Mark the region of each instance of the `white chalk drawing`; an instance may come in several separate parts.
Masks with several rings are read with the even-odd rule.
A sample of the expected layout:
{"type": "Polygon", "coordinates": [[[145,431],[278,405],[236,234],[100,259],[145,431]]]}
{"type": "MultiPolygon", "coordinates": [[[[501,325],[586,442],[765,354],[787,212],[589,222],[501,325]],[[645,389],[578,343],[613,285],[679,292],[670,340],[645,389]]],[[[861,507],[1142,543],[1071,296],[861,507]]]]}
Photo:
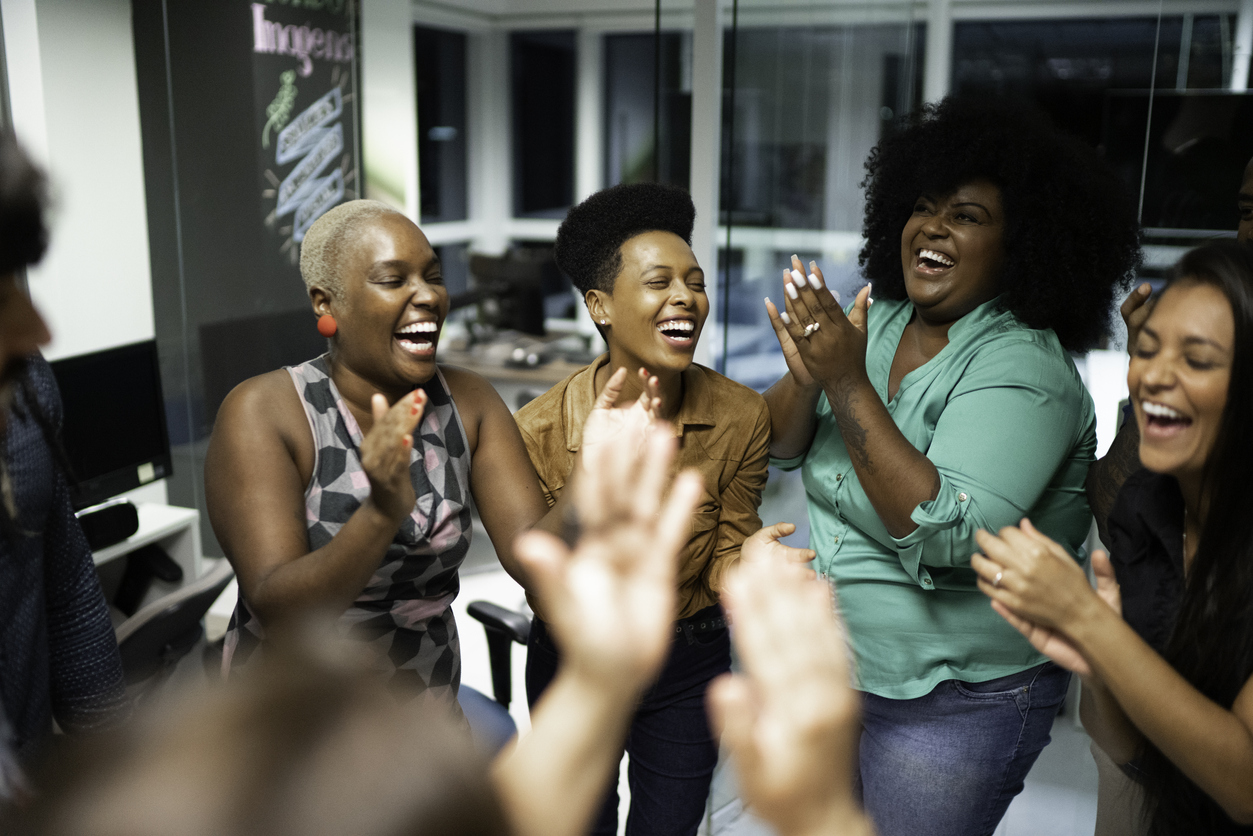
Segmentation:
{"type": "Polygon", "coordinates": [[[289,162],[305,154],[318,143],[326,131],[325,126],[342,114],[342,93],[337,85],[294,118],[278,135],[276,162],[281,165],[289,162]]]}
{"type": "Polygon", "coordinates": [[[330,90],[297,114],[291,115],[293,95],[284,96],[284,86],[295,88],[292,70],[280,74],[280,93],[265,114],[269,118],[262,131],[261,146],[273,163],[263,171],[262,199],[272,207],[263,222],[284,240],[278,250],[294,264],[298,263],[299,245],[309,228],[320,216],[343,200],[356,198],[354,152],[348,150],[343,123],[345,109],[354,106],[354,95],[349,88],[351,73],[334,64],[330,73],[330,90]],[[269,131],[279,129],[273,143],[269,142],[269,131]],[[292,165],[285,178],[278,172],[292,165]],[[274,157],[267,153],[272,146],[274,157]]]}
{"type": "Polygon", "coordinates": [[[316,181],[310,190],[309,196],[295,212],[293,238],[296,242],[301,242],[310,226],[323,214],[337,204],[344,197],[344,181],[342,171],[337,168],[329,175],[316,181]]]}
{"type": "Polygon", "coordinates": [[[324,169],[344,151],[343,129],[341,123],[336,123],[325,135],[322,139],[297,165],[279,186],[277,211],[279,218],[296,209],[316,186],[315,179],[324,169]]]}

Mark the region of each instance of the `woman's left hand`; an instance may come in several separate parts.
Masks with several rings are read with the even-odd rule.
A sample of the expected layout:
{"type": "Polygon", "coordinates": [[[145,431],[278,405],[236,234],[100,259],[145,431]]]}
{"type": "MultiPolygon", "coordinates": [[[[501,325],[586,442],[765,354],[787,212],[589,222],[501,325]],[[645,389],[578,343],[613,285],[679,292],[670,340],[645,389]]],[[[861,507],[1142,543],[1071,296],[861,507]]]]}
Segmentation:
{"type": "MultiPolygon", "coordinates": [[[[976,531],[975,538],[984,553],[972,555],[971,565],[979,577],[978,586],[984,593],[1011,613],[1036,625],[1068,635],[1080,620],[1100,616],[1108,607],[1117,611],[1117,584],[1113,583],[1113,602],[1106,588],[1100,596],[1090,585],[1085,571],[1063,547],[1039,531],[1025,518],[1020,527],[1007,526],[996,535],[983,530],[976,531]]],[[[1112,577],[1106,558],[1099,565],[1112,577]]]]}
{"type": "Polygon", "coordinates": [[[827,287],[816,262],[811,262],[808,280],[799,258],[793,257],[791,271],[784,272],[786,316],[771,317],[777,331],[781,325],[793,342],[805,367],[815,381],[828,387],[850,376],[865,376],[866,328],[870,287],[861,288],[849,316],[845,315],[838,301],[827,287]]]}
{"type": "Polygon", "coordinates": [[[807,576],[813,576],[814,572],[808,569],[807,564],[817,556],[813,549],[791,547],[781,542],[780,538],[789,536],[795,532],[796,526],[789,522],[780,522],[762,528],[744,540],[741,546],[741,559],[745,561],[767,561],[780,565],[793,565],[805,570],[807,576]]]}

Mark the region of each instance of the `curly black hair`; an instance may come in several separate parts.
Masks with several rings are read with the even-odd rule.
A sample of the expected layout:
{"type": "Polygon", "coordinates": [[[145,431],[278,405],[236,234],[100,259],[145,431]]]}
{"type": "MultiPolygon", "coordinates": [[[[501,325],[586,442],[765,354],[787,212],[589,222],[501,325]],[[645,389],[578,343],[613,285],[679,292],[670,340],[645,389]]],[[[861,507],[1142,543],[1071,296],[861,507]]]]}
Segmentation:
{"type": "Polygon", "coordinates": [[[554,247],[554,257],[559,267],[582,293],[595,288],[612,294],[614,280],[622,267],[621,246],[629,239],[644,232],[667,231],[677,235],[690,245],[695,215],[695,207],[689,194],[682,189],[655,183],[619,184],[595,193],[570,210],[558,230],[554,247]]]}
{"type": "Polygon", "coordinates": [[[974,180],[985,179],[1000,187],[1004,212],[1004,257],[1001,304],[1030,328],[1052,328],[1065,348],[1076,352],[1094,347],[1108,330],[1115,295],[1129,286],[1140,260],[1140,236],[1135,205],[1121,181],[1092,148],[1058,130],[1039,111],[1009,100],[952,96],[913,115],[898,132],[880,141],[866,162],[866,211],[863,232],[867,242],[858,259],[866,277],[874,282],[877,297],[901,300],[907,298],[901,261],[901,234],[917,200],[924,193],[939,198],[974,180]]]}
{"type": "Polygon", "coordinates": [[[36,264],[42,257],[48,244],[48,234],[44,221],[44,212],[48,201],[46,178],[39,168],[34,165],[11,134],[3,132],[0,136],[0,275],[7,275],[27,265],[36,264]]]}

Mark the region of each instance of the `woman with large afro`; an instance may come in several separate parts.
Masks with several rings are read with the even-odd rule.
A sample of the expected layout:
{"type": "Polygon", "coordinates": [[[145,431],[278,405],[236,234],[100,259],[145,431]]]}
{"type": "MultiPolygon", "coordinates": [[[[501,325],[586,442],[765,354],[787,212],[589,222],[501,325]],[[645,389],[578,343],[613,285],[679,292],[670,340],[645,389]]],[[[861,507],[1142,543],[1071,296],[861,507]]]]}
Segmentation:
{"type": "MultiPolygon", "coordinates": [[[[692,361],[709,309],[704,274],[690,247],[695,211],[690,195],[676,188],[646,183],[619,185],[596,193],[570,211],[558,232],[554,254],[560,268],[573,280],[608,346],[608,352],[521,409],[515,416],[549,505],[569,494],[579,452],[593,443],[586,420],[596,405],[625,417],[634,404],[649,400],[655,419],[669,426],[678,439],[676,467],[698,471],[704,485],[678,569],[678,603],[670,653],[656,683],[644,694],[634,715],[625,748],[630,756],[631,807],[625,832],[655,836],[695,834],[704,810],[718,749],[706,715],[705,692],[712,679],[730,670],[730,642],[719,600],[726,571],[744,553],[758,549],[784,560],[808,561],[813,552],[781,546],[775,539],[794,530],[784,522],[762,530],[757,510],[767,478],[769,415],[760,394],[692,361]]],[[[527,591],[536,616],[529,638],[526,678],[528,698],[534,706],[558,670],[559,648],[549,635],[546,601],[527,591]]],[[[617,791],[611,787],[592,833],[617,834],[617,791]]]]}
{"type": "Polygon", "coordinates": [[[1131,278],[1139,253],[1135,210],[1117,179],[1092,150],[1059,132],[1037,113],[1009,102],[950,99],[925,108],[875,149],[867,162],[865,238],[860,260],[878,303],[871,307],[869,283],[844,313],[813,261],[806,272],[798,258],[785,274],[785,309],[766,303],[790,371],[765,394],[771,415],[773,460],[782,467],[804,469],[816,570],[834,580],[856,658],[858,686],[866,699],[859,763],[863,804],[882,834],[992,834],[1043,746],[1068,687],[1069,673],[1050,662],[988,607],[971,568],[975,531],[1016,525],[1025,517],[1081,561],[1091,519],[1083,485],[1096,445],[1094,408],[1069,353],[1094,347],[1108,325],[1115,295],[1131,278]]]}

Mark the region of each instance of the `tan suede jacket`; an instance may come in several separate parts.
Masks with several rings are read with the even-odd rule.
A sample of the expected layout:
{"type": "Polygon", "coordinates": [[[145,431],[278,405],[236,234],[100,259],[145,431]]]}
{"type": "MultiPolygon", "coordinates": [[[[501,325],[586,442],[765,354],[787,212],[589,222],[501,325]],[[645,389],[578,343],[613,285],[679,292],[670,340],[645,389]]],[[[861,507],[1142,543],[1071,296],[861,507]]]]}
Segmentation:
{"type": "MultiPolygon", "coordinates": [[[[738,559],[741,543],[762,526],[757,511],[767,479],[770,426],[767,405],[760,394],[705,367],[694,364],[683,374],[683,399],[677,418],[680,445],[674,471],[693,467],[704,477],[704,491],[692,521],[692,535],[682,555],[678,575],[678,617],[686,617],[718,601],[724,571],[738,559]]],[[[595,373],[609,358],[603,355],[518,411],[515,416],[550,507],[555,503],[572,470],[582,439],[583,423],[595,403],[595,373]]],[[[528,595],[533,610],[537,602],[528,595]]]]}

